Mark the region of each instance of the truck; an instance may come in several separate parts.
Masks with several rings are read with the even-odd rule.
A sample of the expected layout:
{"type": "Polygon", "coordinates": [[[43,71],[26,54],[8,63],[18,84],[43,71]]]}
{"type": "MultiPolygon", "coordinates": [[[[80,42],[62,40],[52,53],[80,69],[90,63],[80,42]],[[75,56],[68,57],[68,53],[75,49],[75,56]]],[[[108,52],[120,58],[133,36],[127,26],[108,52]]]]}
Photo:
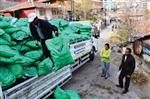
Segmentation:
{"type": "Polygon", "coordinates": [[[68,65],[55,72],[55,71],[52,72],[46,75],[42,76],[37,76],[26,79],[25,80],[18,83],[5,90],[2,90],[0,93],[0,99],[46,99],[51,95],[52,95],[54,91],[57,86],[62,86],[72,78],[72,73],[79,68],[85,64],[86,62],[94,60],[94,57],[95,53],[97,50],[96,42],[94,37],[90,37],[92,38],[88,40],[86,40],[72,44],[69,45],[71,54],[75,62],[73,63],[75,64],[68,65]]]}

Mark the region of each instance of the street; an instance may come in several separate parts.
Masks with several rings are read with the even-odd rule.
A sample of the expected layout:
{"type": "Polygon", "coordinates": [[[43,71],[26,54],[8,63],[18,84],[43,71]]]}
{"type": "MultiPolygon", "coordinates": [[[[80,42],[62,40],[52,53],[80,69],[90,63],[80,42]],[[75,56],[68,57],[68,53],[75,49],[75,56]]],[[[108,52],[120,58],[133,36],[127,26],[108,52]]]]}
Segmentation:
{"type": "MultiPolygon", "coordinates": [[[[105,79],[101,77],[101,72],[100,59],[99,52],[95,54],[95,60],[87,63],[83,66],[73,73],[73,76],[71,80],[62,88],[67,89],[77,90],[80,94],[82,99],[140,99],[134,91],[131,84],[130,91],[130,92],[125,95],[122,95],[121,92],[123,91],[115,86],[116,85],[118,81],[116,76],[118,68],[115,64],[119,64],[115,62],[120,62],[118,61],[121,59],[121,55],[119,55],[119,53],[117,58],[116,53],[112,53],[112,58],[110,72],[111,72],[111,76],[109,79],[105,80],[105,79]]],[[[102,31],[100,39],[98,39],[99,50],[100,50],[107,41],[109,38],[112,32],[111,29],[111,25],[106,28],[106,29],[102,31]]]]}

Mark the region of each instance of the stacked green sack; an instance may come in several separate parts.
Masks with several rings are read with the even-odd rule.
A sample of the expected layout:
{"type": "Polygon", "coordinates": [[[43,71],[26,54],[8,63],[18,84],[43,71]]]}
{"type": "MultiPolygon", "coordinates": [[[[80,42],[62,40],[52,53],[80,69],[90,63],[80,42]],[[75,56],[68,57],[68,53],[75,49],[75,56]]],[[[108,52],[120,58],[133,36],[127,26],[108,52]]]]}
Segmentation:
{"type": "Polygon", "coordinates": [[[54,62],[54,70],[58,70],[63,67],[69,64],[75,63],[74,62],[74,61],[71,55],[68,43],[60,36],[58,37],[56,37],[52,39],[48,40],[46,40],[46,45],[48,49],[49,50],[50,50],[51,55],[54,62]]]}
{"type": "Polygon", "coordinates": [[[69,22],[65,20],[61,19],[53,19],[49,21],[51,24],[56,26],[59,30],[61,37],[62,37],[67,40],[70,44],[86,40],[90,39],[92,35],[91,31],[92,29],[92,25],[88,22],[83,22],[85,21],[79,22],[81,21],[77,22],[69,22]]]}
{"type": "Polygon", "coordinates": [[[60,33],[61,33],[59,37],[55,37],[54,39],[48,40],[46,42],[48,48],[51,52],[52,58],[54,62],[54,68],[51,67],[53,66],[52,61],[48,58],[44,58],[41,48],[40,42],[37,47],[31,37],[31,32],[30,32],[28,20],[25,18],[18,19],[11,17],[6,17],[0,16],[0,82],[2,82],[2,87],[7,87],[13,84],[17,79],[22,78],[40,75],[44,75],[49,73],[54,69],[54,70],[58,70],[63,67],[74,62],[74,61],[71,55],[68,43],[74,43],[80,41],[85,40],[90,38],[90,28],[85,26],[82,27],[82,25],[76,24],[73,27],[68,21],[61,19],[55,19],[49,21],[54,25],[58,27],[60,33]],[[79,30],[81,30],[80,34],[79,30]],[[87,31],[84,30],[89,30],[87,31]]]}
{"type": "Polygon", "coordinates": [[[33,39],[31,38],[31,34],[29,28],[29,24],[27,20],[27,19],[24,18],[15,20],[16,22],[12,24],[13,17],[6,17],[0,16],[0,82],[2,83],[2,87],[5,88],[6,88],[13,84],[17,80],[20,78],[22,78],[40,75],[44,75],[50,73],[52,70],[52,65],[53,65],[50,59],[48,58],[44,58],[40,43],[36,46],[33,39]]]}
{"type": "Polygon", "coordinates": [[[77,92],[73,90],[62,90],[59,86],[55,89],[54,94],[54,99],[81,99],[78,93],[79,92],[77,92]]]}

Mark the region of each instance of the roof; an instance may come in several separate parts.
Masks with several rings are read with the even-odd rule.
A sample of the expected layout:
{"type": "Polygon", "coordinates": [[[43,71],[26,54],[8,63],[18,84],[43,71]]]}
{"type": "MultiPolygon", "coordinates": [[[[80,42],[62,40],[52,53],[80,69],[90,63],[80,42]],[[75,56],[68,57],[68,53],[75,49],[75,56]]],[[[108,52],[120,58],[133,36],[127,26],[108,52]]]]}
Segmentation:
{"type": "Polygon", "coordinates": [[[50,8],[51,7],[50,4],[37,2],[25,2],[11,7],[9,7],[5,9],[0,11],[1,12],[11,12],[19,10],[27,9],[32,8],[50,8]]]}
{"type": "Polygon", "coordinates": [[[6,8],[14,6],[18,4],[20,4],[20,2],[4,2],[0,1],[0,10],[2,10],[6,8]]]}

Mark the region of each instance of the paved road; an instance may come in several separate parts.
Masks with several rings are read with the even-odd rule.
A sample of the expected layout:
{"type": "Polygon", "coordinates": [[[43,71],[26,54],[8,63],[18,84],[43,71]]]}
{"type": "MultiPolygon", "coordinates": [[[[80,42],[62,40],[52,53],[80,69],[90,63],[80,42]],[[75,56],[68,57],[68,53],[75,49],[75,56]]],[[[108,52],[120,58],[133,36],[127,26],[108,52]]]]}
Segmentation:
{"type": "MultiPolygon", "coordinates": [[[[80,94],[82,98],[83,99],[139,99],[136,94],[132,91],[126,95],[121,95],[122,90],[118,88],[115,87],[115,85],[117,82],[116,74],[118,67],[116,67],[112,62],[111,65],[111,76],[110,78],[106,80],[99,75],[101,75],[101,71],[100,60],[99,53],[97,53],[95,57],[95,60],[87,63],[79,69],[73,73],[73,78],[62,88],[66,89],[70,89],[77,90],[80,94]]],[[[104,30],[102,31],[100,39],[97,40],[99,46],[99,50],[101,49],[103,45],[107,42],[108,38],[110,37],[112,32],[111,31],[111,26],[109,26],[104,30]]],[[[116,57],[115,59],[116,54],[113,54],[112,56],[112,60],[116,61],[116,57]]]]}

